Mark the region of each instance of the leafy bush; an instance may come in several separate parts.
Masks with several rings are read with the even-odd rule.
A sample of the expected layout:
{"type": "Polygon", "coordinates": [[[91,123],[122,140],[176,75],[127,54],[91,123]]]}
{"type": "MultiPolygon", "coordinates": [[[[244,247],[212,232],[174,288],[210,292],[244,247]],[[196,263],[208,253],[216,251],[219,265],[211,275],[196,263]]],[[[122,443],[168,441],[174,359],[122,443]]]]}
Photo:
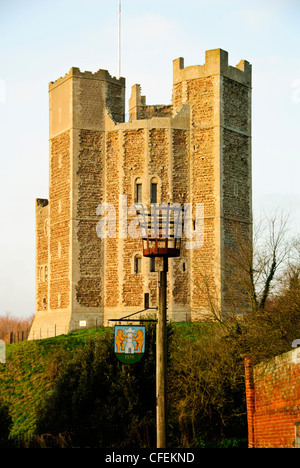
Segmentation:
{"type": "Polygon", "coordinates": [[[235,349],[226,341],[226,335],[219,324],[209,327],[209,333],[196,339],[174,335],[171,346],[171,360],[172,364],[169,373],[169,383],[170,417],[173,439],[172,443],[181,447],[197,447],[218,446],[223,439],[242,439],[247,438],[247,427],[244,376],[244,365],[242,357],[235,353],[235,349]]]}
{"type": "Polygon", "coordinates": [[[155,328],[150,326],[147,333],[147,348],[142,360],[133,366],[126,366],[119,362],[114,354],[113,339],[113,330],[109,328],[101,338],[91,339],[72,359],[61,366],[52,393],[38,411],[37,426],[37,431],[39,435],[50,433],[54,436],[61,434],[68,434],[71,446],[96,447],[130,447],[153,446],[155,435],[155,328]]]}
{"type": "MultiPolygon", "coordinates": [[[[49,434],[69,440],[70,446],[99,447],[154,447],[156,435],[155,400],[155,325],[147,326],[147,341],[146,352],[142,360],[133,366],[123,365],[117,360],[113,350],[113,330],[109,329],[99,338],[92,339],[69,360],[60,364],[53,391],[38,412],[37,433],[45,439],[44,434],[49,434]]],[[[182,326],[175,324],[168,326],[169,355],[168,369],[169,447],[203,447],[215,445],[226,438],[233,440],[238,444],[238,438],[247,438],[243,372],[243,360],[238,356],[232,356],[230,347],[224,348],[223,337],[219,325],[203,324],[182,326]]]]}
{"type": "MultiPolygon", "coordinates": [[[[168,395],[169,447],[245,447],[247,439],[247,422],[244,374],[244,356],[251,357],[254,364],[290,350],[292,341],[300,336],[300,271],[292,271],[283,285],[279,296],[267,300],[263,308],[226,321],[186,324],[173,324],[169,326],[168,395]]],[[[147,327],[147,343],[146,352],[142,360],[133,366],[122,365],[117,359],[113,350],[113,329],[108,329],[101,337],[91,340],[84,348],[77,349],[73,359],[62,362],[61,358],[50,369],[55,378],[53,392],[39,412],[38,425],[38,435],[49,434],[69,440],[71,446],[118,447],[155,447],[155,325],[147,327]]]]}
{"type": "Polygon", "coordinates": [[[3,446],[8,440],[10,429],[12,424],[12,420],[11,416],[9,412],[9,409],[7,405],[0,401],[0,445],[3,446]]]}

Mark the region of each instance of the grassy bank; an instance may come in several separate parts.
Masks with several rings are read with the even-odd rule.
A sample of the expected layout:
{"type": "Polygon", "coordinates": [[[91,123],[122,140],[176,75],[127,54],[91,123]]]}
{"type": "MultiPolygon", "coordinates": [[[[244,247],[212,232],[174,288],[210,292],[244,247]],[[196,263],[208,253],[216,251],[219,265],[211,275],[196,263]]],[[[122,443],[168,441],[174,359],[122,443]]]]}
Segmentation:
{"type": "MultiPolygon", "coordinates": [[[[155,423],[155,401],[147,410],[148,400],[144,401],[143,396],[150,387],[155,387],[155,328],[149,328],[146,335],[147,351],[140,365],[130,366],[121,365],[113,353],[113,327],[77,331],[69,334],[47,339],[30,341],[7,345],[6,352],[6,364],[0,365],[0,393],[2,402],[8,406],[13,422],[9,439],[14,440],[24,436],[29,439],[35,434],[54,434],[53,429],[46,425],[40,432],[37,425],[38,409],[52,392],[56,388],[55,408],[48,411],[48,419],[52,425],[63,415],[69,415],[72,407],[78,416],[78,421],[84,421],[87,414],[97,418],[91,422],[98,427],[98,415],[107,431],[109,424],[114,417],[118,420],[118,405],[127,410],[129,419],[134,419],[129,429],[135,428],[133,437],[140,436],[146,440],[155,423]],[[99,355],[96,347],[84,346],[91,340],[102,337],[101,342],[106,344],[99,355]],[[57,385],[58,380],[60,392],[58,400],[57,385]],[[106,382],[107,389],[100,388],[106,382]],[[104,396],[99,399],[102,391],[104,396]]],[[[224,353],[223,342],[219,353],[211,342],[218,328],[218,324],[204,323],[174,323],[169,327],[170,339],[170,349],[168,374],[170,403],[169,414],[170,435],[176,446],[202,446],[210,440],[210,428],[216,424],[221,429],[224,420],[229,416],[231,421],[237,404],[237,413],[243,405],[243,382],[238,382],[235,375],[233,379],[233,389],[229,381],[230,361],[224,353]],[[236,392],[242,391],[241,397],[236,398],[236,392]]],[[[84,423],[90,428],[92,423],[88,420],[84,423]]],[[[220,430],[219,437],[223,437],[220,430]]]]}
{"type": "Polygon", "coordinates": [[[56,370],[57,362],[56,356],[61,359],[70,355],[79,347],[83,346],[89,338],[101,335],[104,331],[103,327],[98,329],[82,330],[78,331],[56,337],[41,340],[27,341],[11,344],[6,346],[6,364],[0,364],[0,390],[1,400],[9,405],[13,423],[11,434],[14,437],[20,435],[25,434],[30,436],[34,431],[35,425],[35,411],[38,405],[51,390],[57,369],[56,370]]]}

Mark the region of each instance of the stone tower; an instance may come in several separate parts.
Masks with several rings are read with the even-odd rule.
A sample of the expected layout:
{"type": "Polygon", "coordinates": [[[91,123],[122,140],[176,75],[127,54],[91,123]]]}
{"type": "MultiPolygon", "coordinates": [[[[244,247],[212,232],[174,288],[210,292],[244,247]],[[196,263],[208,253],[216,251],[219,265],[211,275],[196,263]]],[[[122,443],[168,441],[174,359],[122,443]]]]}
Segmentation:
{"type": "Polygon", "coordinates": [[[157,299],[157,271],[159,264],[142,257],[142,243],[140,238],[129,237],[127,232],[122,231],[117,221],[115,236],[98,237],[96,228],[104,212],[98,209],[105,202],[113,206],[118,222],[125,199],[127,211],[126,227],[137,217],[129,208],[134,202],[141,201],[148,207],[152,202],[190,204],[193,208],[193,227],[197,233],[195,205],[200,204],[204,207],[203,237],[201,247],[191,249],[183,239],[181,257],[170,260],[168,279],[168,313],[171,321],[202,320],[208,313],[207,297],[200,286],[204,276],[206,285],[213,291],[220,311],[224,308],[224,275],[222,266],[226,259],[226,252],[233,240],[229,225],[232,218],[251,239],[251,65],[243,60],[236,67],[228,66],[228,52],[218,49],[206,52],[205,64],[185,68],[183,58],[173,61],[173,93],[171,105],[147,105],[139,85],[133,85],[129,104],[129,121],[125,123],[125,80],[111,77],[107,71],[101,69],[95,74],[74,68],[64,77],[49,85],[50,124],[49,173],[49,200],[36,199],[36,313],[29,338],[39,338],[67,332],[80,326],[108,325],[111,318],[118,318],[143,309],[145,294],[149,295],[150,306],[155,307],[157,299]]]}

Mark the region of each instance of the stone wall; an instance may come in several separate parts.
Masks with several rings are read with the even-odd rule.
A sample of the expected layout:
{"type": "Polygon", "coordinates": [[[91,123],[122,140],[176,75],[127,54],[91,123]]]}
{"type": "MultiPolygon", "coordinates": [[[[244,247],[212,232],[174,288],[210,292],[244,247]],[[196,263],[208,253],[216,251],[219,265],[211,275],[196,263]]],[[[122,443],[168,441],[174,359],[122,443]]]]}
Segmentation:
{"type": "Polygon", "coordinates": [[[251,84],[242,80],[237,81],[227,77],[221,77],[221,142],[222,160],[221,183],[222,216],[223,220],[221,227],[222,255],[222,307],[224,312],[234,304],[236,310],[247,302],[247,284],[249,280],[246,270],[251,263],[252,225],[252,172],[251,149],[251,84]],[[243,261],[246,268],[239,268],[243,261]]]}
{"type": "Polygon", "coordinates": [[[227,252],[236,245],[231,224],[238,219],[239,225],[237,232],[241,231],[251,244],[251,195],[251,65],[243,60],[235,67],[228,65],[228,53],[220,49],[206,51],[205,65],[201,65],[185,67],[183,57],[173,61],[173,110],[178,110],[182,104],[189,104],[191,109],[190,150],[191,157],[190,168],[191,185],[190,190],[193,203],[204,203],[204,220],[205,226],[203,247],[199,250],[191,252],[191,316],[193,320],[200,319],[209,309],[209,301],[213,304],[214,310],[221,314],[225,311],[225,284],[228,279],[224,270],[227,252]]]}
{"type": "Polygon", "coordinates": [[[50,189],[49,193],[50,223],[50,295],[49,306],[50,310],[69,308],[70,302],[70,232],[71,226],[70,222],[71,212],[71,165],[70,132],[67,131],[53,138],[50,143],[50,189]]]}
{"type": "Polygon", "coordinates": [[[48,296],[49,274],[49,256],[48,252],[49,230],[49,207],[48,200],[38,199],[36,201],[36,311],[48,310],[48,296]]]}
{"type": "MultiPolygon", "coordinates": [[[[50,183],[49,204],[39,203],[37,209],[37,313],[33,328],[56,321],[69,330],[77,327],[80,320],[109,324],[109,318],[118,318],[143,308],[145,293],[149,294],[151,307],[157,306],[157,271],[160,263],[156,260],[156,272],[150,271],[150,259],[141,257],[141,270],[137,272],[135,259],[142,254],[142,243],[140,239],[122,236],[118,226],[120,196],[127,195],[127,210],[135,201],[136,183],[142,184],[142,201],[150,208],[151,181],[157,183],[157,203],[193,203],[192,228],[196,228],[196,203],[204,205],[204,241],[201,248],[189,249],[183,236],[180,257],[169,260],[168,287],[168,312],[170,320],[201,320],[207,317],[209,301],[213,300],[218,311],[222,311],[223,292],[222,262],[226,257],[226,250],[234,243],[226,223],[233,214],[243,224],[245,232],[249,232],[251,207],[251,66],[242,60],[235,68],[228,65],[228,54],[220,49],[206,52],[205,65],[185,67],[182,57],[173,62],[173,92],[171,105],[147,105],[139,84],[133,86],[129,103],[129,122],[124,122],[125,104],[125,80],[113,78],[105,69],[92,73],[73,68],[63,77],[49,84],[50,133],[50,183]],[[103,201],[114,205],[117,222],[115,237],[98,238],[96,229],[101,218],[97,209],[103,201]],[[39,268],[47,263],[49,269],[48,282],[38,282],[39,268]],[[49,235],[45,237],[43,225],[49,219],[49,235]]],[[[136,213],[128,214],[127,227],[135,220],[136,213]]]]}
{"type": "MultiPolygon", "coordinates": [[[[119,142],[120,134],[116,131],[108,132],[106,138],[106,173],[105,182],[106,202],[110,203],[114,206],[116,217],[119,218],[119,180],[120,176],[119,172],[120,140],[119,142]]],[[[109,237],[105,240],[105,307],[114,307],[119,304],[120,290],[121,286],[119,282],[118,268],[119,258],[119,240],[117,235],[114,239],[109,237]]]]}
{"type": "Polygon", "coordinates": [[[77,224],[78,260],[79,270],[78,281],[75,287],[76,291],[76,300],[78,304],[83,307],[103,307],[104,292],[103,277],[103,243],[97,236],[95,228],[95,217],[98,204],[104,201],[104,133],[102,132],[87,130],[79,130],[79,149],[77,175],[77,191],[78,191],[76,207],[77,215],[77,224]]]}
{"type": "MultiPolygon", "coordinates": [[[[173,203],[179,203],[182,207],[190,201],[190,179],[189,132],[181,129],[172,129],[172,199],[173,203]]],[[[189,319],[190,303],[191,297],[190,292],[191,288],[190,283],[190,273],[191,267],[190,252],[186,249],[185,238],[184,236],[181,246],[181,254],[179,258],[175,258],[171,261],[173,281],[172,295],[173,309],[179,309],[186,310],[185,319],[189,319]]],[[[174,318],[177,316],[174,312],[174,318]]]]}
{"type": "MultiPolygon", "coordinates": [[[[123,136],[123,147],[122,170],[121,181],[122,193],[127,195],[127,200],[128,206],[132,205],[135,201],[135,190],[136,180],[140,178],[144,183],[145,166],[145,157],[146,131],[142,128],[124,130],[123,136]]],[[[123,246],[121,254],[123,267],[122,284],[122,289],[121,310],[125,307],[134,307],[138,310],[143,308],[144,288],[144,275],[134,272],[134,257],[139,254],[142,256],[142,247],[140,238],[136,239],[128,236],[122,244],[123,246]]],[[[136,214],[129,216],[128,222],[132,222],[132,218],[136,218],[136,214]]],[[[146,185],[142,182],[142,195],[145,190],[146,185]]],[[[145,263],[142,258],[142,265],[145,263]]]]}

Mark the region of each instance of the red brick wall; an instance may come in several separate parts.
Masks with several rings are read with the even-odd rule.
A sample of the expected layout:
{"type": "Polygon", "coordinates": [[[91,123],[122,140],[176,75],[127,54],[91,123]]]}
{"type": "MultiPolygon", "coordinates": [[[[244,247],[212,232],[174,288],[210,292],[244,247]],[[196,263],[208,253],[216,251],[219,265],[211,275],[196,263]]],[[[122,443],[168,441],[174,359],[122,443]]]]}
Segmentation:
{"type": "Polygon", "coordinates": [[[249,448],[293,448],[295,445],[295,423],[300,421],[300,349],[298,348],[285,354],[278,356],[273,359],[252,367],[250,359],[245,359],[245,375],[248,423],[248,444],[249,448]]]}

